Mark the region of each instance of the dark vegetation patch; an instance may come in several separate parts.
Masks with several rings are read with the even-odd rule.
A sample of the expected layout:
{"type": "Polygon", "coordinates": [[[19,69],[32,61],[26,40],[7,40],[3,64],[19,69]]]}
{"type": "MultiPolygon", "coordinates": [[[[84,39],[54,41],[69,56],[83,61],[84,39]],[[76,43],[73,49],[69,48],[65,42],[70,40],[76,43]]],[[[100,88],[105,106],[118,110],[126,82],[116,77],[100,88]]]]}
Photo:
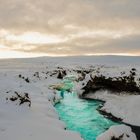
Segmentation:
{"type": "Polygon", "coordinates": [[[63,68],[59,66],[58,65],[57,69],[63,70],[63,68]]]}
{"type": "Polygon", "coordinates": [[[45,79],[49,78],[47,77],[49,73],[47,70],[47,72],[41,71],[43,72],[35,72],[33,75],[33,77],[35,77],[40,80],[41,80],[41,76],[42,78],[41,74],[43,74],[44,79],[45,79]]]}
{"type": "Polygon", "coordinates": [[[110,139],[113,140],[123,140],[124,133],[123,135],[122,133],[122,135],[117,138],[117,137],[114,136],[110,139]]]}
{"type": "Polygon", "coordinates": [[[19,75],[18,77],[24,80],[25,82],[30,83],[30,81],[28,77],[25,77],[20,74],[19,75]]]}
{"type": "Polygon", "coordinates": [[[82,81],[85,79],[86,75],[87,74],[83,71],[79,73],[82,75],[78,77],[80,78],[77,79],[77,82],[82,81]]]}
{"type": "Polygon", "coordinates": [[[64,78],[67,74],[66,70],[65,70],[61,67],[57,67],[57,69],[49,72],[51,77],[54,76],[55,76],[59,79],[63,79],[63,76],[64,78]]]}
{"type": "Polygon", "coordinates": [[[58,74],[58,70],[55,70],[49,73],[52,73],[50,75],[51,77],[57,75],[58,74]]]}
{"type": "Polygon", "coordinates": [[[6,100],[9,100],[13,102],[15,101],[19,101],[19,105],[21,105],[25,103],[28,103],[29,108],[31,105],[31,100],[28,93],[23,93],[25,94],[21,95],[17,92],[15,91],[13,96],[9,98],[7,96],[6,100]]]}
{"type": "Polygon", "coordinates": [[[123,134],[118,137],[113,136],[112,135],[111,140],[123,140],[124,136],[125,135],[126,135],[127,138],[131,137],[127,134],[125,134],[123,132],[123,134]]]}
{"type": "MultiPolygon", "coordinates": [[[[87,75],[93,72],[95,69],[91,68],[93,69],[89,68],[91,69],[80,68],[82,69],[74,69],[73,72],[76,72],[79,76],[77,80],[77,82],[82,81],[84,81],[86,77],[86,75],[87,75]]],[[[84,86],[84,83],[83,84],[84,86]]]]}
{"type": "Polygon", "coordinates": [[[38,78],[39,79],[40,79],[39,72],[35,72],[33,75],[33,76],[38,78]]]}
{"type": "Polygon", "coordinates": [[[57,78],[59,79],[63,79],[67,74],[66,70],[59,70],[58,73],[57,78]]]}
{"type": "Polygon", "coordinates": [[[41,73],[45,74],[45,79],[49,78],[47,77],[49,73],[50,72],[43,72],[41,73]]]}
{"type": "Polygon", "coordinates": [[[136,82],[136,77],[135,79],[136,73],[136,69],[132,68],[134,69],[131,69],[129,75],[127,76],[126,77],[125,72],[121,72],[121,76],[119,77],[107,77],[103,75],[102,74],[97,76],[96,74],[94,77],[90,76],[92,78],[87,82],[86,86],[83,87],[84,92],[83,93],[83,97],[86,93],[87,94],[90,92],[95,92],[99,90],[109,90],[111,91],[120,93],[121,92],[126,92],[134,94],[140,94],[140,87],[136,82]]]}

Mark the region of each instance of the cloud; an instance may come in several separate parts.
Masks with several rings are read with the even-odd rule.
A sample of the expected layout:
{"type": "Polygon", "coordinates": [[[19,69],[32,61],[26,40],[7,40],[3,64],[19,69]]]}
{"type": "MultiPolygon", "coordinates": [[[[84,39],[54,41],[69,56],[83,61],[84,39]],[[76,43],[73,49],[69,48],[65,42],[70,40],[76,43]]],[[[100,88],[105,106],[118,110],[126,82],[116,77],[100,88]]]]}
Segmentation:
{"type": "Polygon", "coordinates": [[[28,52],[33,52],[40,53],[45,52],[51,54],[68,54],[75,55],[79,54],[100,53],[140,53],[139,45],[140,35],[140,0],[75,0],[38,0],[21,0],[3,0],[5,1],[0,0],[0,44],[7,47],[8,49],[21,51],[28,52]],[[36,41],[27,42],[27,40],[23,41],[20,37],[29,32],[37,33],[43,36],[54,36],[58,39],[63,40],[59,42],[49,43],[43,43],[43,44],[36,41]],[[14,40],[7,39],[9,36],[15,36],[14,40]]]}
{"type": "Polygon", "coordinates": [[[1,2],[0,7],[1,12],[0,15],[0,23],[1,27],[19,31],[19,29],[24,31],[27,30],[35,30],[54,33],[60,32],[60,33],[64,31],[64,25],[73,24],[79,26],[84,26],[88,28],[89,28],[104,27],[108,28],[112,26],[113,29],[114,25],[116,28],[121,25],[124,26],[128,25],[129,26],[138,25],[136,26],[140,25],[140,4],[139,0],[107,0],[109,1],[103,0],[75,0],[52,0],[54,1],[46,0],[39,0],[41,1],[33,0],[21,0],[23,1],[15,0],[6,0],[1,2]],[[127,22],[127,24],[123,24],[127,22]]]}
{"type": "Polygon", "coordinates": [[[93,54],[131,54],[140,55],[140,45],[139,47],[140,41],[140,35],[131,35],[126,37],[120,38],[106,38],[106,40],[103,36],[103,38],[80,38],[74,39],[64,42],[53,44],[44,44],[40,45],[36,44],[25,44],[25,46],[23,47],[18,47],[18,45],[14,45],[16,46],[15,48],[13,47],[14,50],[23,52],[42,53],[46,53],[50,55],[74,55],[93,54]],[[26,47],[28,48],[30,49],[26,49],[26,47]]]}

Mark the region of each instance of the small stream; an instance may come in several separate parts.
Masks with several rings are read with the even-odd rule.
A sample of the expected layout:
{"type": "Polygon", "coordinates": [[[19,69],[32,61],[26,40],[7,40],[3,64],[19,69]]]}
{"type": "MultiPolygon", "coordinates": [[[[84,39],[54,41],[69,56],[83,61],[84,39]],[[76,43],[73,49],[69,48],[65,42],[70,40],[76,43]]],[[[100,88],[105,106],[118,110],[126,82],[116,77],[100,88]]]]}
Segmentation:
{"type": "Polygon", "coordinates": [[[110,126],[119,124],[106,118],[102,115],[96,110],[102,103],[103,102],[98,101],[86,100],[78,98],[76,93],[69,93],[65,92],[64,94],[64,98],[62,99],[60,103],[56,104],[56,109],[59,115],[61,120],[64,121],[67,127],[67,129],[79,132],[84,139],[85,140],[96,140],[96,137],[107,130],[110,126]]]}

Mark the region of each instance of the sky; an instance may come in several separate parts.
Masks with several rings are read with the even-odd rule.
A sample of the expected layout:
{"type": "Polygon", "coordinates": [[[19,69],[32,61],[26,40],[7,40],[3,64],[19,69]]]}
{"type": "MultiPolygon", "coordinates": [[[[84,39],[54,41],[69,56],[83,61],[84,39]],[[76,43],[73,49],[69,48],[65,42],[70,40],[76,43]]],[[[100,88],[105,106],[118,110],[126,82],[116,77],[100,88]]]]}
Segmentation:
{"type": "Polygon", "coordinates": [[[4,0],[0,0],[0,58],[26,57],[47,56],[62,56],[85,55],[106,55],[110,54],[117,55],[136,55],[140,56],[140,0],[4,0]]]}

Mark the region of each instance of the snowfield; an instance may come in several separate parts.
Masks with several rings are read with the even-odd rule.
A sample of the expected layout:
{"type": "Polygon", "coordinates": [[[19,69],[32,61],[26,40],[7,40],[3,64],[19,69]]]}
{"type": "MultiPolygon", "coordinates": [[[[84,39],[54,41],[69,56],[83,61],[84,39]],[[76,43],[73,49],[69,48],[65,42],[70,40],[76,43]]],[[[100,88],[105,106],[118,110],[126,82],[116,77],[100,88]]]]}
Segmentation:
{"type": "Polygon", "coordinates": [[[104,133],[97,137],[97,140],[110,140],[114,138],[114,139],[117,138],[115,139],[128,140],[136,140],[136,136],[135,135],[132,131],[131,128],[125,125],[117,125],[119,126],[114,126],[110,127],[110,129],[104,133]]]}
{"type": "Polygon", "coordinates": [[[82,139],[78,133],[64,130],[65,128],[65,124],[59,120],[59,116],[57,114],[53,105],[59,98],[53,91],[48,88],[50,84],[53,84],[61,81],[56,78],[48,76],[54,71],[50,68],[50,69],[46,68],[47,64],[42,65],[40,62],[40,65],[31,62],[28,65],[28,61],[24,62],[21,60],[1,60],[0,65],[0,140],[40,140],[45,140],[43,139],[54,140],[58,139],[65,140],[69,140],[73,139],[80,140],[82,139]],[[27,92],[29,97],[31,101],[31,107],[29,107],[30,102],[26,102],[20,105],[20,98],[14,101],[11,101],[18,97],[16,93],[24,97],[27,92]],[[30,82],[26,82],[27,76],[29,80],[30,82]],[[39,76],[34,73],[39,72],[39,76]],[[49,71],[48,75],[46,73],[49,71]]]}
{"type": "Polygon", "coordinates": [[[107,113],[111,113],[112,115],[117,117],[123,119],[123,122],[137,126],[140,126],[140,112],[139,108],[140,104],[140,95],[114,95],[107,91],[101,92],[103,91],[99,91],[94,94],[91,94],[93,93],[87,95],[88,98],[99,99],[105,101],[105,105],[100,109],[107,112],[107,113]]]}
{"type": "MultiPolygon", "coordinates": [[[[115,75],[119,72],[124,71],[129,71],[132,66],[136,68],[138,73],[137,77],[140,76],[139,67],[140,57],[119,57],[107,56],[105,57],[84,57],[54,58],[44,57],[40,58],[16,59],[8,59],[0,60],[0,140],[45,140],[43,139],[52,140],[82,140],[80,134],[71,131],[65,130],[65,125],[59,118],[53,105],[58,102],[59,102],[60,98],[55,90],[50,89],[50,85],[61,83],[61,79],[58,79],[57,76],[58,72],[62,70],[66,70],[67,74],[77,75],[80,78],[81,75],[74,70],[89,70],[94,69],[98,70],[98,68],[102,69],[101,71],[107,75],[115,75]]],[[[124,122],[140,126],[140,95],[115,95],[111,94],[106,91],[101,93],[91,94],[86,95],[90,98],[100,99],[107,101],[102,109],[112,113],[115,116],[122,118],[124,122]]],[[[87,73],[85,80],[79,82],[75,82],[75,89],[79,94],[83,86],[90,78],[87,73]]],[[[130,140],[136,140],[134,134],[132,134],[134,139],[127,139],[130,140]]],[[[125,132],[128,128],[122,127],[125,132]]],[[[105,140],[100,138],[97,140],[105,140]]],[[[115,131],[113,128],[113,132],[115,131]]]]}

